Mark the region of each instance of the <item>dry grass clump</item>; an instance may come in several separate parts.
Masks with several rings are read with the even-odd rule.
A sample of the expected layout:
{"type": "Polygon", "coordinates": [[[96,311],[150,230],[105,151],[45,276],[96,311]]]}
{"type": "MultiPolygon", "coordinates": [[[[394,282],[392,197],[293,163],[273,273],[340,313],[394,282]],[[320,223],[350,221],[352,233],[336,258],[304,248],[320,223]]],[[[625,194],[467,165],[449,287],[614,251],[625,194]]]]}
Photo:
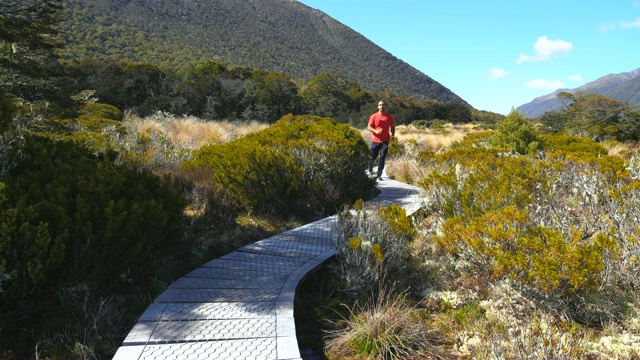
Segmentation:
{"type": "Polygon", "coordinates": [[[430,169],[420,165],[415,156],[405,154],[395,158],[391,161],[388,161],[385,166],[387,174],[394,179],[398,181],[410,184],[418,183],[423,179],[427,177],[430,172],[430,169]]]}
{"type": "Polygon", "coordinates": [[[396,136],[400,143],[407,143],[414,142],[420,150],[428,150],[436,152],[449,148],[453,143],[458,142],[467,135],[473,133],[478,132],[482,129],[476,125],[470,124],[459,125],[447,124],[446,125],[432,128],[427,128],[410,125],[402,125],[396,127],[396,136]]]}
{"type": "MultiPolygon", "coordinates": [[[[448,124],[446,125],[433,128],[428,128],[411,125],[401,125],[396,127],[396,138],[402,149],[400,155],[394,156],[391,160],[386,163],[386,171],[388,175],[396,180],[412,184],[419,183],[429,174],[430,170],[418,161],[418,156],[421,151],[430,151],[436,153],[444,151],[451,147],[455,143],[460,142],[465,136],[484,130],[477,125],[469,124],[460,125],[448,124]]],[[[363,134],[367,134],[366,130],[363,134]]]]}
{"type": "Polygon", "coordinates": [[[254,121],[250,122],[228,121],[207,121],[191,116],[177,117],[171,114],[159,112],[153,115],[143,118],[127,115],[123,121],[123,125],[129,128],[131,132],[143,137],[148,137],[152,139],[159,138],[166,139],[173,148],[184,150],[182,149],[194,150],[208,144],[215,144],[224,143],[251,133],[265,129],[269,125],[254,121]]]}
{"type": "MultiPolygon", "coordinates": [[[[401,145],[411,144],[415,144],[418,150],[429,150],[434,152],[438,152],[449,148],[453,143],[458,142],[467,135],[481,131],[483,129],[477,125],[469,124],[448,124],[432,128],[423,127],[411,125],[400,125],[396,126],[396,138],[401,145]]],[[[360,131],[366,140],[370,138],[368,130],[364,129],[360,131]]]]}
{"type": "Polygon", "coordinates": [[[384,300],[369,309],[357,309],[357,312],[352,312],[344,327],[333,332],[326,345],[329,359],[442,359],[447,358],[444,351],[438,346],[441,340],[438,329],[431,328],[425,320],[426,312],[417,308],[409,306],[403,301],[397,298],[390,300],[384,300]]]}

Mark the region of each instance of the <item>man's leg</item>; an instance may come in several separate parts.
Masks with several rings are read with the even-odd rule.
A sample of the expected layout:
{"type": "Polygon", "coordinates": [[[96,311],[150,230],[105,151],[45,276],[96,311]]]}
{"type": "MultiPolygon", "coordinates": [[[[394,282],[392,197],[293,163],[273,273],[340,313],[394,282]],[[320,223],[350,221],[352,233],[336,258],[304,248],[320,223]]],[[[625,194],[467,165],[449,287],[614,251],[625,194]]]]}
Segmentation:
{"type": "Polygon", "coordinates": [[[371,145],[371,157],[369,165],[369,172],[373,174],[373,165],[375,162],[376,158],[377,158],[383,143],[376,142],[372,142],[371,145]]]}
{"type": "Polygon", "coordinates": [[[379,151],[380,157],[377,170],[377,177],[381,177],[385,166],[385,162],[388,150],[389,143],[387,142],[382,142],[379,151]]]}

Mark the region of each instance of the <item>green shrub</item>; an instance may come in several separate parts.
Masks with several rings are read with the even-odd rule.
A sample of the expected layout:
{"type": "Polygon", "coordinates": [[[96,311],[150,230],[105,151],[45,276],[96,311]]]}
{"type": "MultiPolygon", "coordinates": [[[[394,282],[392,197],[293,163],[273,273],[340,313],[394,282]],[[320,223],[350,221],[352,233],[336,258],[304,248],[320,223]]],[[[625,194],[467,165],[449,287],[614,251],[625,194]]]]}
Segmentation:
{"type": "Polygon", "coordinates": [[[534,200],[531,196],[539,182],[540,176],[534,162],[526,157],[501,157],[497,151],[483,148],[472,148],[458,147],[445,153],[438,155],[430,161],[434,169],[424,180],[421,184],[427,191],[432,210],[441,213],[444,218],[459,216],[468,219],[480,216],[489,211],[496,210],[509,206],[514,206],[521,209],[531,204],[534,200]]]}
{"type": "Polygon", "coordinates": [[[367,146],[359,133],[347,125],[337,124],[332,119],[313,116],[297,116],[287,115],[267,129],[224,144],[205,146],[198,150],[192,158],[184,163],[184,168],[190,171],[202,166],[212,170],[212,180],[214,185],[228,194],[227,198],[234,202],[239,209],[259,214],[275,214],[282,217],[297,216],[314,216],[334,213],[344,204],[351,203],[357,199],[370,196],[374,183],[365,174],[369,153],[367,146]]]}
{"type": "Polygon", "coordinates": [[[79,120],[83,120],[93,118],[100,118],[119,122],[123,120],[124,115],[119,109],[114,106],[108,104],[96,103],[86,103],[79,111],[79,120]]]}
{"type": "Polygon", "coordinates": [[[586,137],[576,136],[561,133],[557,134],[548,134],[542,135],[545,151],[562,151],[598,155],[606,155],[608,152],[606,148],[600,143],[586,137]]]}
{"type": "Polygon", "coordinates": [[[628,168],[623,159],[606,155],[600,145],[584,139],[559,135],[544,137],[549,150],[531,155],[503,154],[501,150],[475,147],[474,143],[457,146],[443,154],[423,154],[422,160],[432,171],[421,184],[424,188],[428,206],[426,213],[434,227],[430,232],[439,248],[456,255],[456,265],[463,273],[476,274],[472,282],[484,281],[488,283],[512,278],[527,295],[545,302],[553,302],[557,309],[583,321],[601,322],[616,319],[624,310],[618,299],[634,299],[637,282],[631,274],[638,269],[637,260],[639,252],[637,219],[640,200],[630,179],[628,168]],[[608,296],[590,296],[606,287],[608,296]]]}
{"type": "Polygon", "coordinates": [[[498,124],[496,132],[491,140],[492,146],[507,149],[522,154],[532,153],[542,147],[541,138],[538,132],[531,122],[522,114],[517,111],[512,110],[503,121],[498,124]]]}
{"type": "Polygon", "coordinates": [[[96,152],[104,152],[109,151],[114,148],[114,139],[124,137],[126,131],[121,124],[123,117],[123,113],[118,109],[112,105],[96,103],[88,103],[78,110],[77,118],[64,118],[66,119],[52,118],[48,119],[38,131],[39,134],[58,140],[73,141],[96,152]]]}
{"type": "Polygon", "coordinates": [[[180,243],[180,227],[184,202],[180,194],[173,189],[168,179],[163,180],[147,171],[114,165],[112,159],[92,155],[86,150],[70,142],[58,142],[42,138],[29,138],[24,151],[25,156],[10,174],[3,179],[4,186],[0,191],[0,305],[3,310],[0,317],[0,348],[30,352],[44,335],[65,327],[90,326],[74,319],[75,311],[64,307],[69,289],[85,289],[86,301],[84,305],[72,302],[79,306],[91,307],[119,293],[125,298],[132,293],[149,291],[154,284],[148,278],[158,269],[154,264],[157,257],[166,259],[188,249],[182,249],[180,243]]]}
{"type": "Polygon", "coordinates": [[[472,265],[473,271],[483,273],[492,278],[500,278],[507,277],[538,289],[546,293],[555,293],[562,296],[578,291],[596,291],[602,280],[602,273],[605,267],[605,257],[616,253],[616,242],[602,233],[597,234],[591,239],[583,239],[583,233],[575,230],[567,240],[561,232],[532,224],[528,219],[526,212],[509,207],[502,210],[492,211],[469,222],[457,217],[448,219],[443,226],[443,235],[436,238],[436,242],[450,253],[460,255],[472,265]]]}

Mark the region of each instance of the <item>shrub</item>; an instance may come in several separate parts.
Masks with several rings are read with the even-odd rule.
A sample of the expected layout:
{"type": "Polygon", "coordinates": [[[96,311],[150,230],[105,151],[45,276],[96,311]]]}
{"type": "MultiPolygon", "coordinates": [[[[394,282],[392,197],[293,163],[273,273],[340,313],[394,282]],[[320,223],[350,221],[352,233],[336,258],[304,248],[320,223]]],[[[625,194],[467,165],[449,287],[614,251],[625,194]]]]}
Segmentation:
{"type": "Polygon", "coordinates": [[[227,193],[229,198],[240,208],[259,214],[276,214],[283,217],[296,216],[315,216],[334,212],[344,204],[351,203],[357,199],[370,196],[374,183],[365,173],[369,154],[366,144],[358,132],[343,124],[337,124],[331,119],[314,116],[296,116],[288,115],[264,130],[224,144],[205,146],[195,153],[192,159],[183,163],[186,170],[204,167],[211,169],[213,185],[227,193]]]}
{"type": "Polygon", "coordinates": [[[627,310],[619,299],[637,299],[634,289],[637,283],[631,274],[637,267],[638,242],[637,213],[638,202],[623,159],[607,156],[599,145],[582,139],[573,139],[562,136],[547,136],[549,151],[527,156],[507,154],[484,148],[459,146],[443,154],[424,156],[422,160],[432,168],[432,173],[422,182],[428,203],[427,215],[435,227],[432,231],[440,248],[457,255],[457,267],[469,274],[484,275],[476,277],[487,282],[513,278],[528,296],[561,307],[557,309],[581,321],[600,323],[617,318],[627,310]],[[608,296],[590,296],[607,288],[608,296]]]}
{"type": "Polygon", "coordinates": [[[352,211],[347,208],[339,213],[336,239],[337,275],[345,284],[345,291],[351,294],[355,299],[361,299],[381,291],[381,284],[393,284],[393,288],[401,292],[411,289],[412,280],[418,276],[416,262],[412,260],[411,244],[415,228],[410,218],[406,216],[404,209],[397,205],[379,208],[377,212],[372,212],[363,208],[362,204],[358,202],[352,211]]]}
{"type": "Polygon", "coordinates": [[[606,148],[600,143],[586,137],[574,136],[560,133],[558,134],[547,134],[542,136],[544,144],[544,151],[561,151],[585,154],[592,154],[597,156],[606,155],[608,152],[606,148]]]}
{"type": "Polygon", "coordinates": [[[169,181],[161,179],[147,171],[114,165],[112,159],[96,156],[70,142],[58,142],[42,138],[29,138],[24,151],[25,155],[10,175],[3,178],[4,186],[0,195],[0,250],[1,282],[0,301],[3,311],[0,317],[0,347],[32,351],[34,344],[46,334],[66,326],[85,326],[72,319],[76,310],[64,309],[64,297],[55,295],[68,293],[67,289],[81,289],[88,303],[81,301],[79,306],[92,307],[126,288],[125,293],[148,291],[154,285],[148,278],[158,269],[153,265],[156,257],[169,258],[184,250],[179,244],[181,219],[184,202],[180,194],[172,189],[169,181]]]}
{"type": "Polygon", "coordinates": [[[517,111],[512,110],[503,121],[499,123],[496,132],[490,142],[494,147],[503,148],[522,154],[532,153],[542,147],[541,138],[538,132],[531,122],[524,115],[517,111]]]}
{"type": "Polygon", "coordinates": [[[488,212],[470,222],[464,221],[459,217],[450,218],[444,223],[442,236],[436,237],[436,242],[450,253],[460,255],[474,267],[470,272],[484,273],[493,279],[507,277],[538,289],[546,293],[555,293],[562,296],[579,291],[595,291],[602,282],[602,273],[605,267],[605,256],[616,252],[616,241],[600,233],[587,240],[583,238],[583,233],[575,230],[567,240],[562,233],[542,226],[536,226],[529,221],[526,212],[509,207],[502,210],[488,212]]]}
{"type": "Polygon", "coordinates": [[[531,195],[541,179],[535,164],[531,159],[524,157],[502,157],[497,151],[483,148],[472,148],[458,147],[429,160],[425,155],[424,160],[431,163],[433,170],[420,184],[426,189],[427,199],[432,211],[440,212],[443,219],[458,216],[468,219],[483,215],[488,211],[501,209],[507,206],[514,206],[520,210],[531,204],[534,200],[531,195]]]}

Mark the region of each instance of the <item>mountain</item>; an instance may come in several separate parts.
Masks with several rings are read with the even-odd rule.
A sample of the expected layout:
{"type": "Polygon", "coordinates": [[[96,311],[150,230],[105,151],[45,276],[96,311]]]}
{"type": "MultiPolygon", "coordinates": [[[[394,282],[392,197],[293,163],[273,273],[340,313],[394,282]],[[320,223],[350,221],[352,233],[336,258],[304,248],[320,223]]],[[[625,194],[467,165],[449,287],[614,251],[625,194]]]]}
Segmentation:
{"type": "Polygon", "coordinates": [[[131,62],[145,62],[175,69],[192,66],[199,61],[212,60],[228,65],[244,66],[278,72],[307,81],[319,74],[339,73],[370,91],[388,91],[409,96],[421,100],[435,99],[446,103],[468,103],[438,82],[378,46],[363,36],[324,13],[294,0],[114,0],[106,1],[84,0],[65,0],[65,20],[62,25],[63,39],[67,46],[62,58],[69,61],[82,58],[125,60],[131,62]]]}
{"type": "Polygon", "coordinates": [[[625,102],[632,107],[640,107],[640,68],[629,72],[614,74],[609,74],[575,89],[560,89],[553,92],[539,97],[526,104],[520,106],[516,109],[530,118],[534,118],[539,116],[550,110],[560,109],[561,103],[557,98],[557,94],[561,92],[568,92],[574,94],[578,92],[595,93],[606,96],[613,99],[625,102]]]}

